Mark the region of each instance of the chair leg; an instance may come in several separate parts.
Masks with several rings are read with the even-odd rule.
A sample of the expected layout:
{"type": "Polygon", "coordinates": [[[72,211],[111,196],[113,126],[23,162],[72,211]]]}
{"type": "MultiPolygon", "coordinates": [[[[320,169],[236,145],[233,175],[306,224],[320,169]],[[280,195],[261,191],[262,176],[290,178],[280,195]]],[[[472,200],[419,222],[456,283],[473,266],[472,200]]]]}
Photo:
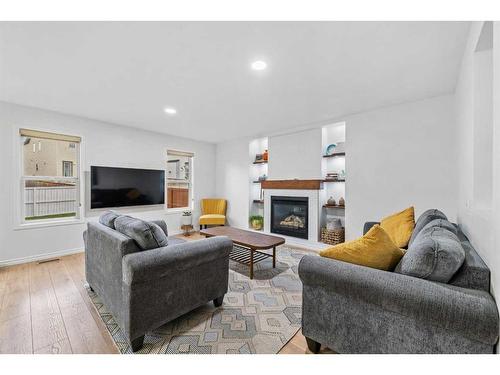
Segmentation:
{"type": "Polygon", "coordinates": [[[321,345],[321,344],[307,337],[306,338],[307,346],[312,353],[316,354],[320,351],[321,345]]]}
{"type": "Polygon", "coordinates": [[[143,346],[145,336],[143,335],[131,341],[131,347],[133,352],[135,352],[141,349],[143,346]]]}

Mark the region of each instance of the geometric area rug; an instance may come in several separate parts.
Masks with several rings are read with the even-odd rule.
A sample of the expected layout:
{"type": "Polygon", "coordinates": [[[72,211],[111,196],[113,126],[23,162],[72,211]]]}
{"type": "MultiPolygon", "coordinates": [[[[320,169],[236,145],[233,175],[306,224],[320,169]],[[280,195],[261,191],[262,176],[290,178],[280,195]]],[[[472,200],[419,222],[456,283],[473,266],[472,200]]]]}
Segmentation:
{"type": "MultiPolygon", "coordinates": [[[[277,257],[276,268],[272,269],[272,259],[268,258],[255,265],[254,279],[250,280],[248,276],[249,267],[230,260],[229,287],[221,307],[215,308],[212,301],[146,334],[143,348],[135,353],[154,354],[276,354],[295,335],[301,324],[302,285],[298,275],[298,263],[303,256],[309,252],[283,245],[277,248],[277,257]]],[[[97,295],[88,289],[89,296],[106,326],[120,352],[125,355],[133,353],[116,322],[97,295]]]]}

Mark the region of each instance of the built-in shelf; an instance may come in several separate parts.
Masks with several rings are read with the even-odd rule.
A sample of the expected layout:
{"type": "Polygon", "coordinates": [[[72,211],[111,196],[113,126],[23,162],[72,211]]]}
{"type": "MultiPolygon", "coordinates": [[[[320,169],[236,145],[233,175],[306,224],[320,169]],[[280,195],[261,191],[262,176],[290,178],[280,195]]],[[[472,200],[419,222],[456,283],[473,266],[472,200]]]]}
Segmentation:
{"type": "Polygon", "coordinates": [[[323,155],[324,158],[337,157],[344,156],[347,154],[344,152],[340,152],[338,153],[334,153],[330,155],[323,155]]]}
{"type": "Polygon", "coordinates": [[[344,182],[347,180],[343,180],[329,179],[324,179],[323,182],[344,182]]]}
{"type": "Polygon", "coordinates": [[[255,183],[261,183],[266,180],[256,180],[252,182],[255,183]]]}
{"type": "Polygon", "coordinates": [[[262,161],[254,161],[253,164],[266,164],[269,162],[266,160],[262,161]]]}
{"type": "Polygon", "coordinates": [[[263,204],[264,202],[264,200],[253,200],[253,203],[259,204],[263,204]]]}
{"type": "Polygon", "coordinates": [[[322,206],[324,207],[322,208],[328,208],[326,209],[330,208],[343,209],[345,209],[345,206],[334,205],[330,205],[326,204],[322,206]]]}

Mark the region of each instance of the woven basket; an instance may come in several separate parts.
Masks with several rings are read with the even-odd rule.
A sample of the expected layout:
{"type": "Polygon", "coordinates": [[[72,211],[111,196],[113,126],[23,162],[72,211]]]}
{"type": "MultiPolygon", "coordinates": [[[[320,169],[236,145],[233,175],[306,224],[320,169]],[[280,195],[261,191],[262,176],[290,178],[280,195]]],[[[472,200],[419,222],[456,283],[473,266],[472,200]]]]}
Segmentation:
{"type": "Polygon", "coordinates": [[[325,229],[327,228],[322,228],[321,231],[321,242],[328,244],[334,245],[345,242],[345,230],[344,228],[340,228],[331,230],[325,229]]]}

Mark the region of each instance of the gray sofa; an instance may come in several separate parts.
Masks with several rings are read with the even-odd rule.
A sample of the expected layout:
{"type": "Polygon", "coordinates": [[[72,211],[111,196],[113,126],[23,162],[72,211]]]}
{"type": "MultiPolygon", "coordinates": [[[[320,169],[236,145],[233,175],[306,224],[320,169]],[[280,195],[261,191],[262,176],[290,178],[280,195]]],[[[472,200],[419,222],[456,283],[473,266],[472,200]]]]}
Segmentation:
{"type": "MultiPolygon", "coordinates": [[[[498,340],[499,322],[497,306],[490,293],[490,271],[463,233],[457,228],[457,237],[465,252],[465,261],[448,283],[441,283],[394,272],[389,272],[311,255],[303,257],[299,265],[299,274],[303,284],[302,330],[311,352],[318,352],[322,344],[339,353],[492,353],[498,340]]],[[[365,232],[374,224],[366,223],[365,232]]]]}
{"type": "MultiPolygon", "coordinates": [[[[100,298],[113,315],[131,345],[133,352],[142,347],[145,333],[213,300],[215,306],[220,306],[228,287],[229,252],[232,248],[232,241],[226,236],[187,242],[168,236],[168,246],[144,250],[131,238],[103,224],[90,222],[84,235],[85,249],[86,278],[91,288],[100,298]]],[[[156,222],[167,236],[165,222],[156,222]]]]}

